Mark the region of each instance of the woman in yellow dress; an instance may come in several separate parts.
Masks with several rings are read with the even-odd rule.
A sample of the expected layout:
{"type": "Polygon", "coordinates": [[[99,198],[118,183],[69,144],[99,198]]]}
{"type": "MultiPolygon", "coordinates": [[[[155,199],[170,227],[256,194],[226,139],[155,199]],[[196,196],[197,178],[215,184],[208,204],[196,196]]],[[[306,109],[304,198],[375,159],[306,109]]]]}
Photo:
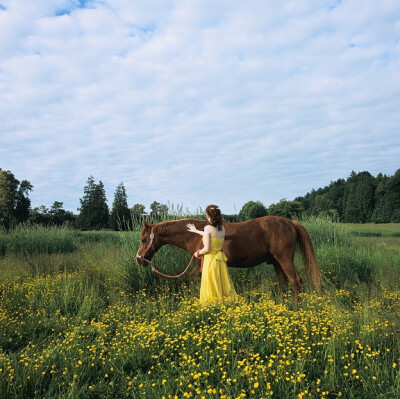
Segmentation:
{"type": "Polygon", "coordinates": [[[225,230],[223,223],[221,212],[218,206],[214,205],[209,205],[206,209],[206,218],[210,224],[205,227],[203,231],[199,230],[192,224],[187,225],[188,231],[202,235],[203,239],[203,248],[197,251],[194,256],[198,257],[204,255],[200,292],[200,303],[209,303],[227,297],[235,298],[237,295],[228,271],[227,264],[227,257],[222,251],[225,235],[225,230]]]}

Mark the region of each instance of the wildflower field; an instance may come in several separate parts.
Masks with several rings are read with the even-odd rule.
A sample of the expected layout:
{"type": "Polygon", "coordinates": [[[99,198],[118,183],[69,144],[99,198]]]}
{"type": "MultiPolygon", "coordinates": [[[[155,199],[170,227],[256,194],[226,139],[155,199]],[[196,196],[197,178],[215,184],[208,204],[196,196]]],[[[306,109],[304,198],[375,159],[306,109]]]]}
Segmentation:
{"type": "MultiPolygon", "coordinates": [[[[239,300],[204,306],[198,305],[199,277],[166,279],[133,262],[139,243],[139,232],[80,232],[58,228],[23,228],[7,233],[0,233],[0,398],[347,398],[400,398],[400,225],[388,225],[382,235],[382,227],[366,226],[361,234],[356,227],[336,224],[316,219],[302,222],[311,234],[324,279],[324,290],[318,295],[305,285],[300,304],[295,301],[292,293],[281,294],[271,265],[261,265],[251,269],[229,269],[239,295],[239,300]]],[[[178,249],[166,245],[155,257],[156,268],[170,274],[182,272],[190,256],[178,249]]],[[[296,264],[305,281],[301,258],[297,257],[296,264]]]]}

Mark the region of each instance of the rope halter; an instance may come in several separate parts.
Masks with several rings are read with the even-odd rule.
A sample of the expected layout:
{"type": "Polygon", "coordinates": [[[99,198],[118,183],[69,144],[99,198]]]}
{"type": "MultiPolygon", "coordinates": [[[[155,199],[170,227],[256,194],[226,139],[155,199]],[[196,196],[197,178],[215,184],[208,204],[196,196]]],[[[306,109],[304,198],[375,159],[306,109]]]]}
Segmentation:
{"type": "Polygon", "coordinates": [[[139,255],[139,248],[136,255],[136,259],[144,260],[145,261],[149,264],[152,264],[152,260],[148,260],[146,257],[146,255],[149,249],[153,247],[155,235],[154,234],[154,228],[152,227],[150,235],[150,241],[144,252],[144,255],[139,255]]]}

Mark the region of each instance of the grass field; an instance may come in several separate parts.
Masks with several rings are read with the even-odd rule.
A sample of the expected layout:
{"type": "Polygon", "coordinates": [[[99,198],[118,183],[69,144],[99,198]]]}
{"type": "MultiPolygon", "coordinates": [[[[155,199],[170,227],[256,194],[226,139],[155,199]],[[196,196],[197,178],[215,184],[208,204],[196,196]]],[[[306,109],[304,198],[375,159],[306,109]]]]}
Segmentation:
{"type": "MultiPolygon", "coordinates": [[[[308,220],[303,223],[311,234],[324,278],[324,291],[318,295],[306,286],[300,303],[295,302],[291,293],[281,296],[271,265],[261,265],[249,270],[229,269],[240,297],[237,301],[205,306],[198,305],[199,278],[165,279],[132,262],[139,244],[139,233],[91,232],[82,233],[66,229],[21,229],[11,234],[0,233],[0,398],[221,398],[395,398],[400,397],[400,280],[400,225],[339,225],[320,220],[308,220]]],[[[155,257],[157,268],[169,274],[181,272],[190,258],[182,251],[166,245],[155,257]]],[[[298,269],[304,277],[300,257],[295,257],[298,269]]]]}

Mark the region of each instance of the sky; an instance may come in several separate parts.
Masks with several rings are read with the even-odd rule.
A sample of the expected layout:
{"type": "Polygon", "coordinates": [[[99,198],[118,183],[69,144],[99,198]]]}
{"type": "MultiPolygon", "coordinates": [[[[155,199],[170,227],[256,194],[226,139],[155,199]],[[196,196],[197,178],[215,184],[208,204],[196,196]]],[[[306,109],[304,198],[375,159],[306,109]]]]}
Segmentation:
{"type": "Polygon", "coordinates": [[[63,202],[64,209],[77,212],[88,177],[93,176],[96,182],[103,181],[111,208],[116,187],[122,182],[125,186],[130,207],[137,203],[148,206],[155,201],[195,213],[211,204],[218,204],[224,214],[238,213],[247,201],[261,201],[266,207],[284,198],[290,200],[342,178],[347,179],[352,171],[392,176],[400,166],[400,2],[396,0],[365,1],[357,0],[303,0],[287,1],[265,0],[145,0],[0,0],[0,169],[11,171],[18,180],[28,180],[34,187],[30,195],[33,207],[63,202]]]}

